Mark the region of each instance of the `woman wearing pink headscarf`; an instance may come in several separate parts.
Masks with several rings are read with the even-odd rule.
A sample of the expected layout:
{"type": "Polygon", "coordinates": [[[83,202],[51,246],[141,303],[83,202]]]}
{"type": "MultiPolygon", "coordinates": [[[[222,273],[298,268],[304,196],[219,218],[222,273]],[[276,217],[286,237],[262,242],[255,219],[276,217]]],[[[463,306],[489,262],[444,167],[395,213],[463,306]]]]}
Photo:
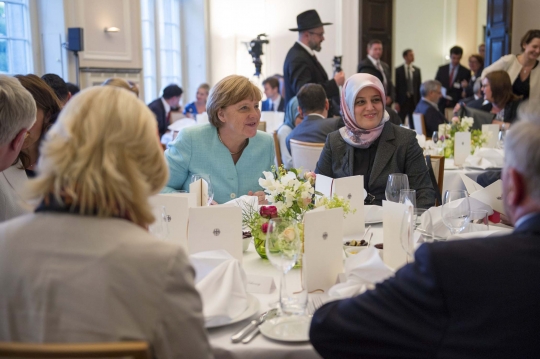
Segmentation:
{"type": "Polygon", "coordinates": [[[359,73],[352,76],[345,82],[341,97],[341,110],[345,126],[338,130],[329,134],[317,165],[315,172],[334,178],[338,178],[359,175],[364,175],[364,187],[368,194],[368,198],[373,198],[372,204],[381,205],[385,195],[385,191],[388,175],[394,173],[403,173],[408,175],[410,189],[416,189],[418,208],[429,208],[435,204],[435,192],[432,185],[422,151],[417,141],[415,132],[395,125],[389,122],[389,115],[385,109],[386,98],[383,85],[375,76],[363,73],[359,73]]]}

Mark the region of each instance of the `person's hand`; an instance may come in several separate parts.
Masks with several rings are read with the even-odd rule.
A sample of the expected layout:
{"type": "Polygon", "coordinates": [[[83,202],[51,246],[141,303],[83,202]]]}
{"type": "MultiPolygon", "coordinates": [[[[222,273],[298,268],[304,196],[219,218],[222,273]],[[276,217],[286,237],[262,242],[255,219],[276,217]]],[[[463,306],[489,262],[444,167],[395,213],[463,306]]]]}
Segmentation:
{"type": "Polygon", "coordinates": [[[394,106],[394,108],[396,112],[400,112],[400,105],[397,103],[395,103],[394,106]]]}
{"type": "Polygon", "coordinates": [[[248,194],[248,196],[256,196],[258,199],[258,204],[261,205],[268,204],[268,202],[266,199],[266,195],[263,191],[259,191],[255,192],[249,191],[248,194]]]}
{"type": "MultiPolygon", "coordinates": [[[[453,113],[458,113],[458,111],[459,111],[461,107],[460,103],[457,103],[454,108],[453,111],[453,113]]],[[[464,105],[465,107],[465,104],[464,105]]]]}
{"type": "Polygon", "coordinates": [[[454,116],[453,118],[452,116],[451,123],[459,123],[460,121],[458,117],[457,116],[454,116]]]}
{"type": "Polygon", "coordinates": [[[513,225],[511,221],[508,217],[501,213],[500,216],[500,223],[502,223],[509,226],[513,227],[513,225]]]}
{"type": "Polygon", "coordinates": [[[343,86],[345,81],[345,76],[343,71],[340,71],[334,75],[334,79],[337,85],[339,86],[343,86]]]}
{"type": "Polygon", "coordinates": [[[218,205],[218,204],[215,200],[211,200],[213,201],[209,204],[212,205],[218,205]]]}

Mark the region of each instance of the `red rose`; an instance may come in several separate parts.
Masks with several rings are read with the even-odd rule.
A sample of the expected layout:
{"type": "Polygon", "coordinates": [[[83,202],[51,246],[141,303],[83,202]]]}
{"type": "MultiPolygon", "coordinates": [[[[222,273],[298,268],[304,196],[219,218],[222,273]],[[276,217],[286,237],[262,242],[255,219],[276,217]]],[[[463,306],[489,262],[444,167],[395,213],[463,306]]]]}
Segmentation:
{"type": "Polygon", "coordinates": [[[262,232],[265,234],[267,233],[269,224],[266,222],[262,224],[261,227],[262,232]]]}
{"type": "Polygon", "coordinates": [[[262,206],[260,210],[260,215],[265,218],[275,218],[278,216],[278,212],[276,207],[274,206],[262,206]]]}

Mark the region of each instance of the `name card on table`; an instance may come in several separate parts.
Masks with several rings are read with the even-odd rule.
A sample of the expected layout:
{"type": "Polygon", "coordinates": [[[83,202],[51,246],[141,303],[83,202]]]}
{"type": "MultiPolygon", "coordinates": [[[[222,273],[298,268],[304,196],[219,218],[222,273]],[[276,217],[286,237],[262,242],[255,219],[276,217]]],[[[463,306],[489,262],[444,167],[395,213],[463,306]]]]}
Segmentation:
{"type": "Polygon", "coordinates": [[[349,213],[344,220],[343,233],[345,238],[362,236],[365,231],[365,225],[364,202],[365,197],[364,182],[363,176],[354,176],[335,179],[322,175],[317,174],[315,188],[315,190],[330,198],[335,194],[349,200],[351,210],[356,210],[355,214],[349,213]]]}
{"type": "Polygon", "coordinates": [[[189,191],[189,193],[194,195],[196,200],[196,206],[206,206],[208,203],[209,196],[208,195],[208,182],[202,178],[190,184],[189,191]]]}
{"type": "Polygon", "coordinates": [[[499,130],[499,125],[495,124],[482,124],[482,133],[487,135],[488,139],[486,145],[485,143],[484,147],[492,148],[495,148],[497,144],[498,140],[499,130]]]}
{"type": "Polygon", "coordinates": [[[343,212],[342,208],[334,208],[336,209],[308,211],[304,216],[304,250],[302,266],[302,274],[305,276],[308,292],[319,290],[327,291],[330,287],[334,285],[339,274],[343,272],[343,212]]]}
{"type": "Polygon", "coordinates": [[[169,233],[169,239],[174,242],[180,244],[185,249],[187,249],[187,232],[188,220],[189,198],[181,194],[169,193],[164,194],[160,194],[150,197],[149,203],[154,207],[159,206],[163,206],[168,217],[167,222],[169,233]]]}
{"type": "Polygon", "coordinates": [[[249,293],[265,294],[269,294],[276,288],[275,283],[273,277],[269,276],[253,275],[247,275],[247,280],[246,291],[249,293]]]}
{"type": "Polygon", "coordinates": [[[488,205],[494,210],[500,213],[505,214],[505,210],[502,198],[502,194],[503,190],[502,186],[502,182],[503,181],[499,180],[484,188],[479,184],[465,175],[464,174],[460,174],[463,181],[470,196],[471,197],[476,199],[483,203],[488,205]]]}
{"type": "Polygon", "coordinates": [[[207,206],[203,207],[189,208],[188,238],[187,238],[189,254],[201,252],[221,249],[225,250],[241,263],[243,258],[242,237],[242,213],[240,208],[229,206],[207,206]]]}
{"type": "Polygon", "coordinates": [[[401,224],[407,205],[383,200],[383,261],[392,269],[396,270],[407,263],[407,255],[401,244],[401,224]]]}
{"type": "Polygon", "coordinates": [[[454,139],[454,165],[460,166],[464,164],[465,160],[471,153],[471,132],[456,132],[454,139]]]}

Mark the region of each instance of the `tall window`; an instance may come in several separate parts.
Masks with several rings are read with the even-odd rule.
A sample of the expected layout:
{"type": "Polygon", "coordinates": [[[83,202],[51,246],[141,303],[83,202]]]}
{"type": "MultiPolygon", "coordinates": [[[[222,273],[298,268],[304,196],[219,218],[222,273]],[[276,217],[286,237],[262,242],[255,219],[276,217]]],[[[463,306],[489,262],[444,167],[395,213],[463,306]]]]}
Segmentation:
{"type": "Polygon", "coordinates": [[[143,62],[145,102],[149,102],[161,95],[163,88],[172,83],[178,84],[181,87],[181,59],[180,44],[180,0],[141,0],[141,14],[143,38],[143,62]],[[156,49],[156,44],[159,44],[159,49],[156,49]]]}
{"type": "Polygon", "coordinates": [[[25,74],[33,72],[32,54],[31,49],[28,0],[6,0],[0,2],[0,73],[15,74],[25,74]]]}

